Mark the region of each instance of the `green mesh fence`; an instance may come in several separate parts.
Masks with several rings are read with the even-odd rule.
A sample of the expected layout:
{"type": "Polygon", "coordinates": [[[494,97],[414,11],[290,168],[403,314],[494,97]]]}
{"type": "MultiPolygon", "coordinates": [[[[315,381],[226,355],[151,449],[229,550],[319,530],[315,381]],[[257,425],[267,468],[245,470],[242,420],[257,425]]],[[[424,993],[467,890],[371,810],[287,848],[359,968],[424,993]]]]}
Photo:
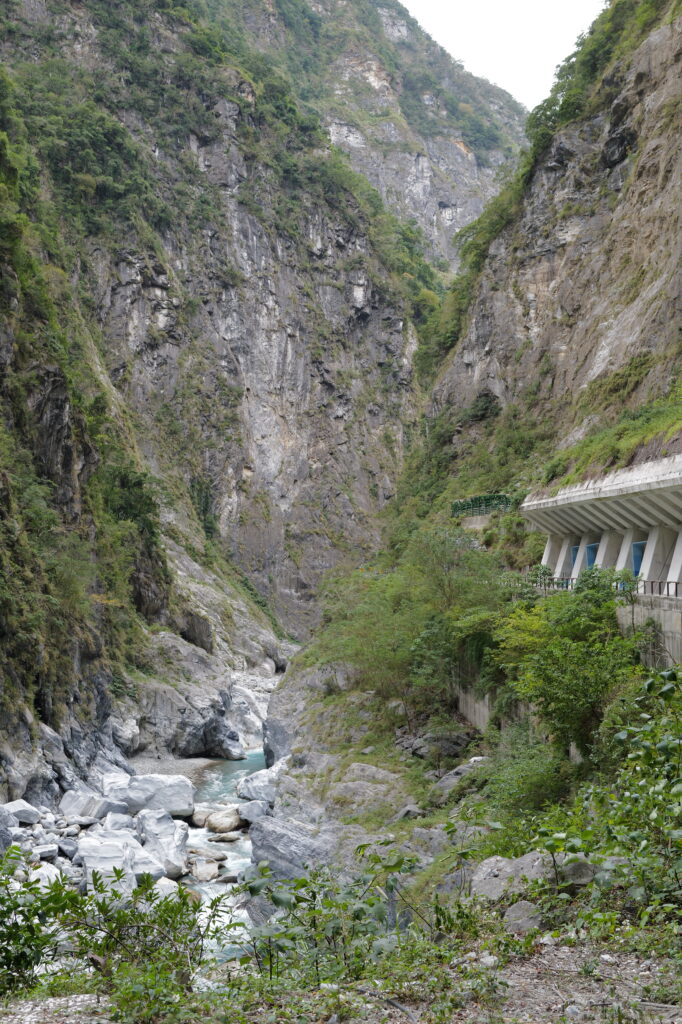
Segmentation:
{"type": "Polygon", "coordinates": [[[466,499],[453,502],[451,508],[452,517],[486,515],[494,511],[505,511],[512,507],[513,501],[509,496],[502,494],[485,494],[466,499]]]}

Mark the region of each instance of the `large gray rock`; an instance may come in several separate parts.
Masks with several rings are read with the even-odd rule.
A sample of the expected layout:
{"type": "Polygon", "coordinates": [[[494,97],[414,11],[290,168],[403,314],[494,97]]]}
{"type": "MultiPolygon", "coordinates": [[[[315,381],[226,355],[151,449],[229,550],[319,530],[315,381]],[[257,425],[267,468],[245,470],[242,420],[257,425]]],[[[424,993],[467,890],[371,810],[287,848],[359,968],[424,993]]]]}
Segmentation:
{"type": "Polygon", "coordinates": [[[281,759],[271,767],[256,772],[239,781],[236,790],[237,796],[244,800],[262,800],[272,804],[275,799],[277,781],[287,766],[287,759],[281,759]]]}
{"type": "Polygon", "coordinates": [[[137,882],[134,867],[134,845],[129,841],[107,838],[112,834],[107,832],[107,837],[100,835],[86,835],[80,838],[78,846],[78,855],[84,867],[88,886],[92,887],[94,872],[98,873],[104,883],[124,894],[130,894],[136,886],[137,882]],[[122,879],[117,880],[113,872],[119,868],[123,873],[122,879]]]}
{"type": "Polygon", "coordinates": [[[252,843],[252,860],[256,863],[267,861],[274,875],[281,878],[301,876],[307,867],[314,867],[329,862],[336,848],[338,836],[334,830],[326,828],[320,829],[315,826],[299,821],[269,817],[261,817],[254,822],[250,830],[250,836],[252,843]]]}
{"type": "Polygon", "coordinates": [[[84,789],[80,790],[70,790],[64,793],[59,804],[60,813],[69,819],[76,817],[92,817],[96,819],[100,819],[111,813],[124,813],[127,809],[125,803],[104,797],[92,790],[84,789]]]}
{"type": "Polygon", "coordinates": [[[94,834],[90,832],[79,841],[79,853],[90,875],[93,869],[88,866],[88,858],[100,856],[112,861],[109,871],[114,867],[129,868],[137,881],[144,874],[149,874],[155,880],[165,875],[164,867],[147,849],[143,848],[135,836],[130,833],[121,830],[110,832],[104,830],[94,834]]]}
{"type": "Polygon", "coordinates": [[[267,801],[261,800],[253,800],[240,804],[237,808],[240,818],[250,824],[259,818],[269,813],[269,805],[267,801]]]}
{"type": "Polygon", "coordinates": [[[180,877],[187,872],[187,844],[189,828],[185,822],[177,822],[165,811],[144,809],[138,813],[136,820],[137,831],[146,851],[163,866],[166,875],[173,880],[180,877]]]}
{"type": "Polygon", "coordinates": [[[542,923],[542,914],[540,909],[537,905],[526,900],[520,900],[507,909],[503,917],[503,923],[506,930],[513,934],[524,935],[541,927],[542,923]]]}
{"type": "Polygon", "coordinates": [[[243,823],[238,808],[236,807],[227,807],[214,810],[205,820],[205,827],[214,832],[219,833],[229,833],[239,828],[243,823]]]}
{"type": "Polygon", "coordinates": [[[478,756],[472,758],[458,766],[441,777],[434,785],[432,791],[432,795],[437,803],[444,803],[451,792],[467,774],[475,770],[480,764],[484,763],[488,760],[486,757],[478,756]]]}
{"type": "Polygon", "coordinates": [[[563,885],[579,888],[589,885],[600,870],[598,866],[588,861],[584,853],[558,856],[558,873],[560,881],[563,885]]]}
{"type": "Polygon", "coordinates": [[[174,817],[189,817],[194,811],[194,786],[187,777],[180,775],[164,775],[154,774],[131,776],[120,773],[108,773],[102,776],[102,789],[105,796],[125,804],[128,812],[133,815],[144,808],[166,811],[174,817]]]}
{"type": "Polygon", "coordinates": [[[553,878],[552,862],[547,854],[537,851],[532,851],[514,860],[496,855],[483,861],[475,869],[470,882],[471,895],[496,902],[505,894],[523,892],[528,881],[553,878]]]}
{"type": "Polygon", "coordinates": [[[3,805],[4,811],[14,816],[17,820],[19,824],[35,824],[40,820],[41,814],[38,809],[23,799],[19,799],[7,803],[3,805]]]}
{"type": "Polygon", "coordinates": [[[17,817],[6,810],[6,805],[0,805],[0,825],[8,830],[19,826],[19,821],[17,817]]]}

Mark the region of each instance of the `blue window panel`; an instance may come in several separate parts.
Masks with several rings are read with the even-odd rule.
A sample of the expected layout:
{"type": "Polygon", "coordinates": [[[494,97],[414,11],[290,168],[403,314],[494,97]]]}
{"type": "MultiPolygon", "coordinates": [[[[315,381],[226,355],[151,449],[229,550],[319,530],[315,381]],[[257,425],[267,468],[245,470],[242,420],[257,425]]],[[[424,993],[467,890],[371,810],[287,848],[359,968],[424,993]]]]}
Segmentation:
{"type": "Polygon", "coordinates": [[[595,543],[589,544],[586,547],[586,564],[587,568],[594,566],[596,559],[599,547],[599,542],[595,543]]]}
{"type": "Polygon", "coordinates": [[[575,545],[571,547],[571,566],[574,566],[577,559],[579,549],[579,545],[575,545]]]}
{"type": "Polygon", "coordinates": [[[635,575],[639,575],[640,572],[646,546],[646,541],[633,542],[631,551],[632,563],[632,570],[635,575]]]}

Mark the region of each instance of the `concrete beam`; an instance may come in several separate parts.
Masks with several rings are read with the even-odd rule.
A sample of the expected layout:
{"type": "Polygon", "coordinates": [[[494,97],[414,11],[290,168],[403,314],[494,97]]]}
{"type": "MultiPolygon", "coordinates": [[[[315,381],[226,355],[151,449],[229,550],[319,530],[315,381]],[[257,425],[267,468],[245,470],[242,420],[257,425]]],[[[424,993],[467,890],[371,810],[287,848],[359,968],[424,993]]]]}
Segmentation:
{"type": "Polygon", "coordinates": [[[672,554],[667,576],[667,580],[672,583],[677,583],[682,582],[682,525],[678,530],[677,538],[674,549],[672,554]]]}
{"type": "Polygon", "coordinates": [[[647,539],[647,532],[637,528],[631,528],[626,531],[624,535],[616,563],[615,568],[619,571],[626,569],[632,569],[631,554],[631,549],[634,542],[645,540],[647,539]]]}
{"type": "Polygon", "coordinates": [[[623,534],[612,530],[604,532],[601,537],[598,551],[596,556],[595,565],[600,568],[606,568],[615,567],[621,548],[623,541],[623,534]]]}
{"type": "Polygon", "coordinates": [[[644,580],[661,580],[666,578],[669,563],[678,538],[678,532],[662,526],[656,526],[650,531],[643,557],[640,574],[644,580]]]}
{"type": "Polygon", "coordinates": [[[560,551],[557,560],[555,575],[564,578],[573,576],[573,566],[571,554],[572,547],[579,543],[579,538],[574,535],[565,535],[563,539],[560,551]]]}
{"type": "Polygon", "coordinates": [[[561,550],[563,539],[560,535],[554,534],[548,536],[542,559],[542,565],[549,567],[554,574],[561,550]]]}

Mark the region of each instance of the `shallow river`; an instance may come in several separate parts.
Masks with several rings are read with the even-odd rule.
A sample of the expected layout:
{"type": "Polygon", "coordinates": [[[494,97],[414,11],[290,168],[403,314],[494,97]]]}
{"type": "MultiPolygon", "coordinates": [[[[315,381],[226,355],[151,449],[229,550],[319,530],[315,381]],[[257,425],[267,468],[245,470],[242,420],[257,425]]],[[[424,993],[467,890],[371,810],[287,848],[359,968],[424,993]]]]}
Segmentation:
{"type": "MultiPolygon", "coordinates": [[[[197,784],[196,803],[239,803],[235,788],[241,779],[266,767],[263,749],[247,751],[247,756],[244,760],[215,762],[206,768],[201,779],[197,784]]],[[[251,842],[246,832],[243,838],[234,843],[210,843],[209,836],[214,835],[204,828],[190,828],[188,849],[205,850],[207,859],[218,850],[227,855],[221,866],[221,873],[232,875],[240,873],[251,863],[251,842]]],[[[198,892],[207,900],[230,891],[231,884],[219,882],[198,882],[187,878],[188,886],[198,892]]]]}

